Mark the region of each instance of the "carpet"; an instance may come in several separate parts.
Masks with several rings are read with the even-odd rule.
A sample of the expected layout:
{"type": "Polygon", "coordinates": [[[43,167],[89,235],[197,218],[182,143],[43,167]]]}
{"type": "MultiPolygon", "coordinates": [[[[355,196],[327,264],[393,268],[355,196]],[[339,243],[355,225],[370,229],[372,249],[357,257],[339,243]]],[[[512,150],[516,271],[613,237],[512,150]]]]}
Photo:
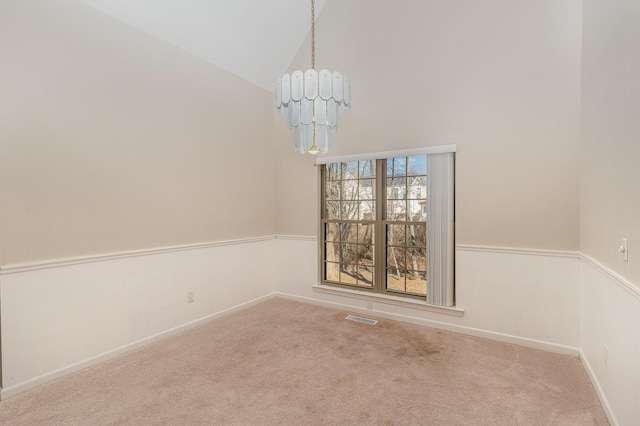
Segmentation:
{"type": "Polygon", "coordinates": [[[274,298],[244,310],[233,313],[194,329],[121,356],[32,390],[0,403],[0,424],[23,425],[400,425],[608,425],[607,419],[584,369],[577,358],[383,319],[372,325],[345,320],[349,313],[278,298],[274,298]]]}

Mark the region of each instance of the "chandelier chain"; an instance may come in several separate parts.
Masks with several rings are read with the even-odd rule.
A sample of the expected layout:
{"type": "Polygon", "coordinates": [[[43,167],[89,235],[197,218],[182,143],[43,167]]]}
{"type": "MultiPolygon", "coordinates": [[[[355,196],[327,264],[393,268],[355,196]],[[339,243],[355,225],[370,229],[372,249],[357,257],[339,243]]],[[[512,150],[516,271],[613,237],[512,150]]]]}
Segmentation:
{"type": "MultiPolygon", "coordinates": [[[[311,69],[315,69],[315,0],[311,0],[311,8],[312,20],[311,31],[312,35],[311,46],[311,52],[312,58],[311,69]]],[[[315,101],[313,101],[312,106],[312,147],[309,149],[317,152],[318,150],[316,143],[316,120],[315,101]]]]}
{"type": "Polygon", "coordinates": [[[312,56],[311,67],[313,69],[315,69],[315,0],[311,0],[311,13],[312,17],[311,24],[312,24],[311,29],[311,58],[312,56]]]}

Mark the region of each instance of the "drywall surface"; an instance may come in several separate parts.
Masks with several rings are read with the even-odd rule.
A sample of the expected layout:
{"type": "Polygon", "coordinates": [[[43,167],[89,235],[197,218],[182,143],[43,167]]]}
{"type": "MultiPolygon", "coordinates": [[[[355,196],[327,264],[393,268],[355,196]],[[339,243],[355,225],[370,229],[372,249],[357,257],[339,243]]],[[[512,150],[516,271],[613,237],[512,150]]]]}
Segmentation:
{"type": "Polygon", "coordinates": [[[76,0],[45,2],[34,0],[6,0],[0,3],[0,94],[0,265],[69,257],[267,235],[275,232],[275,175],[272,162],[272,94],[225,71],[155,39],[76,0]]]}
{"type": "Polygon", "coordinates": [[[2,336],[2,398],[9,397],[41,384],[136,348],[216,317],[225,312],[269,295],[274,291],[275,255],[275,241],[271,235],[260,238],[238,240],[185,250],[175,249],[140,254],[123,252],[119,258],[105,258],[92,261],[78,259],[72,264],[5,270],[0,277],[2,336]],[[189,303],[188,292],[193,292],[193,301],[189,303]]]}
{"type": "Polygon", "coordinates": [[[637,23],[640,18],[640,7],[636,1],[600,1],[586,0],[584,4],[584,41],[583,46],[582,113],[581,216],[581,251],[597,260],[626,278],[640,284],[640,170],[637,164],[640,159],[640,83],[640,51],[637,45],[640,33],[637,23]],[[628,237],[628,262],[624,261],[618,250],[622,237],[628,237]]]}
{"type": "Polygon", "coordinates": [[[580,345],[583,359],[598,391],[604,397],[609,410],[616,419],[611,424],[628,425],[640,424],[640,370],[637,366],[640,347],[640,291],[632,291],[634,285],[622,279],[614,273],[589,259],[581,261],[581,288],[580,345]]]}
{"type": "Polygon", "coordinates": [[[442,329],[564,353],[577,354],[579,339],[579,262],[575,253],[527,252],[513,250],[493,251],[481,248],[457,248],[456,253],[456,307],[464,311],[461,316],[448,313],[430,311],[395,303],[386,299],[367,296],[367,291],[356,294],[330,293],[313,286],[318,284],[317,243],[313,238],[303,239],[277,236],[276,288],[279,292],[315,303],[331,303],[344,309],[377,316],[390,316],[394,319],[442,329]]]}
{"type": "Polygon", "coordinates": [[[640,37],[640,4],[631,0],[585,0],[583,9],[582,112],[582,138],[580,188],[580,249],[585,258],[582,267],[581,310],[581,347],[592,374],[609,404],[618,424],[623,425],[640,423],[640,393],[637,360],[640,349],[640,219],[640,168],[637,163],[640,158],[640,84],[637,77],[640,72],[640,52],[637,41],[640,37]],[[628,238],[628,261],[624,261],[618,250],[622,237],[628,238]]]}
{"type": "MultiPolygon", "coordinates": [[[[456,243],[496,246],[570,250],[578,249],[578,182],[580,115],[581,2],[548,0],[532,2],[493,1],[422,2],[418,1],[376,2],[356,0],[348,2],[328,1],[317,21],[316,48],[316,68],[342,71],[352,82],[352,110],[340,118],[333,155],[354,154],[457,143],[456,243]]],[[[285,118],[274,116],[279,147],[278,206],[278,234],[316,235],[317,231],[316,173],[311,159],[292,154],[293,136],[288,132],[285,118]]],[[[310,47],[307,39],[291,69],[310,67],[310,47]]]]}

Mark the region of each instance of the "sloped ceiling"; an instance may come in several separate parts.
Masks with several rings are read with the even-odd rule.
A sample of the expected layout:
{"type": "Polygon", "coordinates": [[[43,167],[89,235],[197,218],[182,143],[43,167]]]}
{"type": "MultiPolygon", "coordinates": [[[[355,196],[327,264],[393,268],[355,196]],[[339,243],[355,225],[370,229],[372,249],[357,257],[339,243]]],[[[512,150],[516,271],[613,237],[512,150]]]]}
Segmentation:
{"type": "MultiPolygon", "coordinates": [[[[154,37],[169,43],[268,90],[273,91],[278,77],[285,73],[311,28],[311,0],[80,0],[85,3],[154,37]]],[[[327,0],[316,0],[315,10],[317,16],[327,0]]]]}

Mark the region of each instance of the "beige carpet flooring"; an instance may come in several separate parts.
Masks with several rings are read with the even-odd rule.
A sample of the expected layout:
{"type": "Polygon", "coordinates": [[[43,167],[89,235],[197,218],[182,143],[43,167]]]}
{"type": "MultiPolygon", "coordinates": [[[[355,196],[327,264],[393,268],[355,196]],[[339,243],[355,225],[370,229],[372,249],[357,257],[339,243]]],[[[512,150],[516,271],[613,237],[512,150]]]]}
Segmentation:
{"type": "Polygon", "coordinates": [[[344,320],[348,313],[281,299],[272,299],[248,309],[234,313],[200,327],[61,379],[0,403],[0,425],[417,425],[607,425],[606,417],[584,370],[577,358],[385,320],[374,326],[344,320]]]}

